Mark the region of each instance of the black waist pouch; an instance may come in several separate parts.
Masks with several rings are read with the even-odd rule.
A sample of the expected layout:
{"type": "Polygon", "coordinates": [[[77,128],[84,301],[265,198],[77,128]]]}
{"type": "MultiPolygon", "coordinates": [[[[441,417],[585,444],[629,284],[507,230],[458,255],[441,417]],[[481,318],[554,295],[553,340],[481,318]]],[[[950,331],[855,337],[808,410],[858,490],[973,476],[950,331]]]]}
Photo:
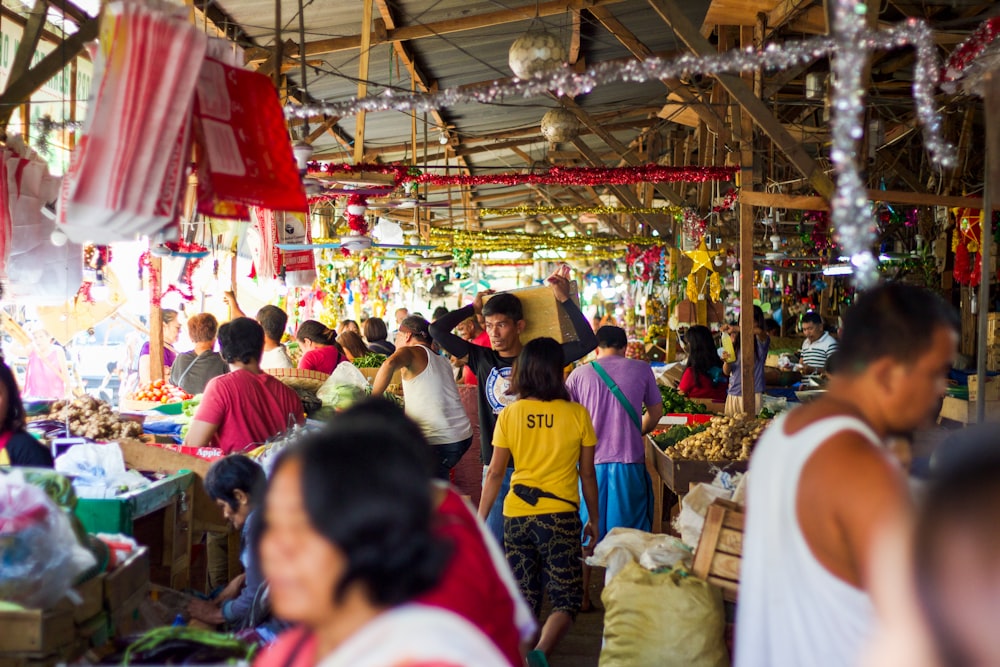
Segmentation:
{"type": "Polygon", "coordinates": [[[579,507],[578,503],[548,492],[539,488],[522,484],[515,484],[511,487],[514,494],[523,501],[532,506],[536,506],[540,498],[545,498],[557,500],[568,504],[578,511],[579,507]]]}

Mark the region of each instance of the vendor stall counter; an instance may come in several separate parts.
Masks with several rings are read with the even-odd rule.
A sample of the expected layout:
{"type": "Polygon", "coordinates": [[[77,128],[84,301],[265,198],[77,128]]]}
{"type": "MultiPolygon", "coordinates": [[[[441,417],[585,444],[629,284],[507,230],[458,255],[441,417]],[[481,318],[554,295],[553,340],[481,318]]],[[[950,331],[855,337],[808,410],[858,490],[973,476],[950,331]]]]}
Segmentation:
{"type": "Polygon", "coordinates": [[[149,547],[151,564],[151,580],[155,583],[179,590],[190,588],[191,545],[193,504],[191,495],[195,477],[193,472],[182,471],[153,482],[149,486],[108,499],[79,499],[75,512],[89,533],[122,533],[133,536],[139,543],[149,547]]]}

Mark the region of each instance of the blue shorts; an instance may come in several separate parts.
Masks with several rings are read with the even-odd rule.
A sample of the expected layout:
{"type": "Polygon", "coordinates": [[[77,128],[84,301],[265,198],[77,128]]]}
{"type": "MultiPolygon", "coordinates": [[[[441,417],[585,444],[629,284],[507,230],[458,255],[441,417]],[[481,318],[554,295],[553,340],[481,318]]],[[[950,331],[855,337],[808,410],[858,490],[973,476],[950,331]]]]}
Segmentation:
{"type": "MultiPolygon", "coordinates": [[[[600,520],[598,527],[599,534],[598,540],[602,539],[613,527],[623,527],[639,529],[647,532],[651,530],[653,507],[652,483],[644,463],[604,463],[595,465],[597,479],[600,520]]],[[[581,521],[587,523],[589,514],[584,501],[581,505],[581,521]]],[[[581,485],[581,500],[583,495],[581,485]]]]}

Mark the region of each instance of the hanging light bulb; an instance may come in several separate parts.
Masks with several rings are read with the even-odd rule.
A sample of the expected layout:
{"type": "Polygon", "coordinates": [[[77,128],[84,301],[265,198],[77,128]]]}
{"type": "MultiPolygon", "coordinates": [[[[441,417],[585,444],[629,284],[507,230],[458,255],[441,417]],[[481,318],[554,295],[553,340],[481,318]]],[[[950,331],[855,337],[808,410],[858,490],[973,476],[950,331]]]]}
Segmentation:
{"type": "Polygon", "coordinates": [[[439,137],[439,143],[442,145],[447,145],[449,142],[448,136],[444,130],[442,130],[439,137]]]}

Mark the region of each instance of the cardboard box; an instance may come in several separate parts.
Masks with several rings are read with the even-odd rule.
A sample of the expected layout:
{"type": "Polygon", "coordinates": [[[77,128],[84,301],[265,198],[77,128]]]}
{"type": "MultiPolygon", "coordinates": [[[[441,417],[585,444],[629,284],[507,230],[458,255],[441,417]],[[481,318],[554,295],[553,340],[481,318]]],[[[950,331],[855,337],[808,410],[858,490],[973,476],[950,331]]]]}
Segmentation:
{"type": "MultiPolygon", "coordinates": [[[[505,292],[517,296],[521,303],[526,327],[519,337],[523,344],[540,337],[550,337],[561,343],[578,340],[575,329],[569,317],[558,303],[551,288],[546,285],[536,285],[528,287],[509,290],[505,292]]],[[[570,298],[579,306],[578,288],[575,281],[570,281],[570,298]]],[[[495,295],[491,295],[487,301],[495,295]]]]}
{"type": "Polygon", "coordinates": [[[121,439],[119,444],[127,467],[144,472],[163,473],[172,474],[182,470],[191,470],[203,480],[212,463],[200,457],[131,439],[121,439]]]}
{"type": "MultiPolygon", "coordinates": [[[[1000,400],[1000,378],[994,377],[987,377],[985,380],[985,401],[995,401],[1000,400]]],[[[980,388],[977,375],[969,375],[968,379],[969,399],[970,403],[976,401],[980,388]]]]}

